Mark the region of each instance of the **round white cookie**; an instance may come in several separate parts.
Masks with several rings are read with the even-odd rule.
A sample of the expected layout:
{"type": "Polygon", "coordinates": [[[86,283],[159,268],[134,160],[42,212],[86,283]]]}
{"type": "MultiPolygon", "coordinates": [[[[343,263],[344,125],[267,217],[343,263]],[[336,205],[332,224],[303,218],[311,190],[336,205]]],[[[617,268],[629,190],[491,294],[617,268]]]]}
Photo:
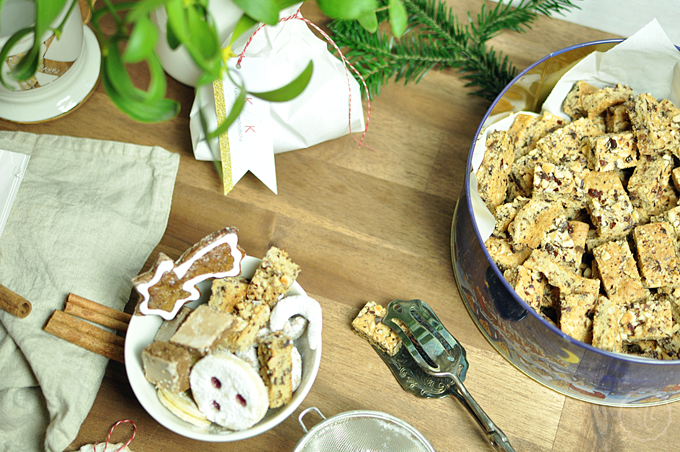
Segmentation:
{"type": "Polygon", "coordinates": [[[261,420],[265,415],[269,406],[268,392],[263,381],[256,371],[245,361],[229,353],[222,353],[218,352],[207,356],[198,361],[191,370],[190,377],[191,390],[194,398],[199,408],[210,421],[232,430],[243,430],[249,428],[261,420]]]}

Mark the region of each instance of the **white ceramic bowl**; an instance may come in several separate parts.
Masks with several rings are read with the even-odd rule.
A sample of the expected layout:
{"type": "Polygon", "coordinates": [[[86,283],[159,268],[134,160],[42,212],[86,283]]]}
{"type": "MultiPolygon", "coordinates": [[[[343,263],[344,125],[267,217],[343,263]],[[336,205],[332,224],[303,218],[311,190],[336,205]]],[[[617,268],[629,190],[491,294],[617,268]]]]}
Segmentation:
{"type": "MultiPolygon", "coordinates": [[[[211,442],[224,442],[241,440],[259,435],[276,426],[296,410],[309,392],[317,375],[321,358],[321,343],[316,350],[309,349],[306,333],[295,342],[302,357],[302,379],[299,387],[288,404],[280,408],[270,409],[261,421],[249,429],[240,431],[230,431],[217,428],[205,430],[181,420],[164,407],[158,399],[154,385],[146,381],[143,370],[141,357],[143,349],[153,341],[154,337],[162,322],[161,317],[135,315],[131,319],[126,336],[125,349],[126,370],[130,384],[137,398],[146,411],[163,426],[176,433],[192,439],[211,442]]],[[[250,279],[261,263],[260,259],[246,256],[242,262],[242,276],[250,279]]],[[[209,299],[211,281],[207,281],[200,285],[202,296],[198,301],[187,304],[193,308],[209,299]]],[[[289,291],[287,295],[305,295],[306,293],[296,281],[289,291]]]]}

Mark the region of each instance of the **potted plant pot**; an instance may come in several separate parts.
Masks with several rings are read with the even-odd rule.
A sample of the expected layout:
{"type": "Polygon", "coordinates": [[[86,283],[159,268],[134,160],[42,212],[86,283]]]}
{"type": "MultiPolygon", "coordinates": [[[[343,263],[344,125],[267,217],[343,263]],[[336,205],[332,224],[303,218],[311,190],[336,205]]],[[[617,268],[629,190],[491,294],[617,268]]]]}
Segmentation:
{"type": "MultiPolygon", "coordinates": [[[[76,0],[69,0],[48,29],[40,37],[40,60],[37,72],[29,79],[18,82],[7,74],[19,63],[22,56],[31,50],[34,40],[34,32],[26,34],[10,49],[0,67],[4,75],[5,84],[0,84],[0,117],[11,121],[23,123],[41,122],[59,117],[71,111],[81,104],[92,92],[99,77],[101,62],[101,53],[95,34],[84,24],[82,12],[76,0]],[[61,34],[58,38],[52,30],[64,22],[61,34]]],[[[0,48],[3,48],[13,34],[17,31],[34,26],[35,18],[35,2],[28,0],[5,0],[0,13],[0,48]]]]}

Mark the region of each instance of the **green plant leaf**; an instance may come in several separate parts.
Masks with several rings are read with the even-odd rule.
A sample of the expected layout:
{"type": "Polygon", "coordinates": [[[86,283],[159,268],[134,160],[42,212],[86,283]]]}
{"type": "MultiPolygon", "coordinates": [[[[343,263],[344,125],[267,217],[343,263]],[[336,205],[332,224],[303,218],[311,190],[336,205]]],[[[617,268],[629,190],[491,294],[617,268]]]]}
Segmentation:
{"type": "Polygon", "coordinates": [[[36,19],[35,24],[36,36],[40,39],[41,35],[47,30],[65,6],[68,0],[52,0],[48,1],[36,1],[36,19]]]}
{"type": "Polygon", "coordinates": [[[166,25],[166,38],[169,46],[172,50],[176,50],[181,44],[180,40],[179,39],[176,35],[169,22],[167,22],[166,25]]]}
{"type": "Polygon", "coordinates": [[[375,33],[378,29],[378,23],[377,16],[375,12],[376,11],[372,11],[365,15],[358,18],[358,22],[360,23],[362,27],[371,33],[375,33]]]}
{"type": "Polygon", "coordinates": [[[389,18],[391,29],[393,35],[398,38],[402,36],[407,28],[408,16],[405,8],[401,0],[389,0],[389,18]]]}
{"type": "Polygon", "coordinates": [[[103,71],[102,78],[102,83],[108,96],[117,107],[132,119],[139,122],[148,123],[154,123],[166,121],[175,117],[180,112],[180,104],[173,100],[162,98],[158,100],[147,102],[142,102],[136,99],[127,97],[122,93],[116,90],[107,74],[109,70],[105,67],[109,64],[108,57],[102,60],[103,71]]]}
{"type": "Polygon", "coordinates": [[[124,61],[121,56],[118,44],[118,39],[112,39],[108,44],[106,55],[103,59],[106,63],[103,67],[102,77],[107,78],[108,82],[112,88],[124,98],[143,103],[148,103],[157,102],[165,96],[167,84],[164,71],[161,63],[157,56],[153,53],[148,56],[146,60],[149,69],[150,79],[148,90],[146,91],[136,87],[132,81],[124,61]]]}
{"type": "Polygon", "coordinates": [[[311,60],[306,68],[298,75],[296,79],[283,87],[272,91],[256,93],[252,92],[250,94],[262,99],[273,102],[282,102],[290,100],[302,93],[307,86],[311,78],[313,71],[313,63],[311,60]]]}
{"type": "MultiPolygon", "coordinates": [[[[33,28],[25,28],[18,31],[8,39],[8,40],[0,51],[0,62],[6,61],[12,48],[15,44],[33,31],[33,28]]],[[[0,80],[5,87],[10,90],[15,89],[9,85],[5,79],[5,75],[0,69],[0,80]]]]}
{"type": "Polygon", "coordinates": [[[204,59],[209,60],[218,57],[221,51],[216,30],[206,18],[202,6],[189,6],[187,9],[187,14],[190,31],[190,46],[196,49],[204,59]]]}
{"type": "Polygon", "coordinates": [[[185,42],[189,40],[190,33],[189,22],[186,10],[184,7],[182,0],[170,0],[165,6],[168,19],[167,25],[179,42],[185,42]]]}
{"type": "Polygon", "coordinates": [[[219,78],[222,66],[220,43],[213,25],[206,20],[204,14],[204,7],[200,4],[188,4],[186,8],[181,0],[170,0],[166,5],[166,10],[168,17],[168,41],[172,48],[172,44],[180,44],[184,46],[198,67],[204,72],[208,73],[211,78],[219,78]]]}
{"type": "Polygon", "coordinates": [[[290,6],[300,3],[300,0],[277,0],[277,2],[279,10],[281,10],[289,7],[290,6]]]}
{"type": "Polygon", "coordinates": [[[244,33],[250,29],[254,26],[259,23],[259,22],[251,17],[244,13],[239,20],[236,25],[234,30],[229,44],[230,46],[244,33]]]}
{"type": "Polygon", "coordinates": [[[277,0],[233,0],[235,4],[249,16],[259,22],[263,22],[272,25],[277,24],[279,17],[279,12],[281,8],[277,0]]]}
{"type": "Polygon", "coordinates": [[[144,17],[148,17],[150,13],[157,9],[161,7],[165,4],[167,0],[145,0],[136,2],[129,12],[126,17],[126,21],[129,23],[133,23],[139,20],[144,17]]]}
{"type": "Polygon", "coordinates": [[[378,6],[377,2],[374,0],[316,0],[322,12],[332,19],[342,19],[351,20],[358,19],[372,11],[376,10],[378,6]]]}
{"type": "Polygon", "coordinates": [[[159,38],[158,29],[151,21],[148,16],[142,16],[135,22],[124,52],[123,59],[126,63],[134,63],[142,61],[152,54],[159,38]]]}
{"type": "Polygon", "coordinates": [[[221,124],[219,124],[216,130],[207,135],[208,140],[212,139],[218,136],[227,131],[229,127],[236,119],[240,114],[244,107],[246,100],[246,92],[244,87],[240,86],[239,94],[236,99],[229,114],[221,124]]]}

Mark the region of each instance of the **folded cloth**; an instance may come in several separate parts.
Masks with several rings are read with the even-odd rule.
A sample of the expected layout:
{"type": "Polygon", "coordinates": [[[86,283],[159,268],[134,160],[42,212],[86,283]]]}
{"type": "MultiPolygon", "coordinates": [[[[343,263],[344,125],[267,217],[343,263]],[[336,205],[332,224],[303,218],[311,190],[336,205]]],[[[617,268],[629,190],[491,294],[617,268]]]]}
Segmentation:
{"type": "Polygon", "coordinates": [[[131,279],[137,275],[164,233],[167,223],[180,156],[157,147],[148,147],[116,142],[14,132],[0,132],[0,148],[30,155],[31,159],[0,241],[0,283],[30,301],[34,308],[24,320],[0,310],[0,451],[63,451],[75,438],[94,401],[104,375],[107,359],[44,332],[42,328],[54,310],[63,308],[66,297],[71,292],[122,311],[131,294],[131,279]]]}

